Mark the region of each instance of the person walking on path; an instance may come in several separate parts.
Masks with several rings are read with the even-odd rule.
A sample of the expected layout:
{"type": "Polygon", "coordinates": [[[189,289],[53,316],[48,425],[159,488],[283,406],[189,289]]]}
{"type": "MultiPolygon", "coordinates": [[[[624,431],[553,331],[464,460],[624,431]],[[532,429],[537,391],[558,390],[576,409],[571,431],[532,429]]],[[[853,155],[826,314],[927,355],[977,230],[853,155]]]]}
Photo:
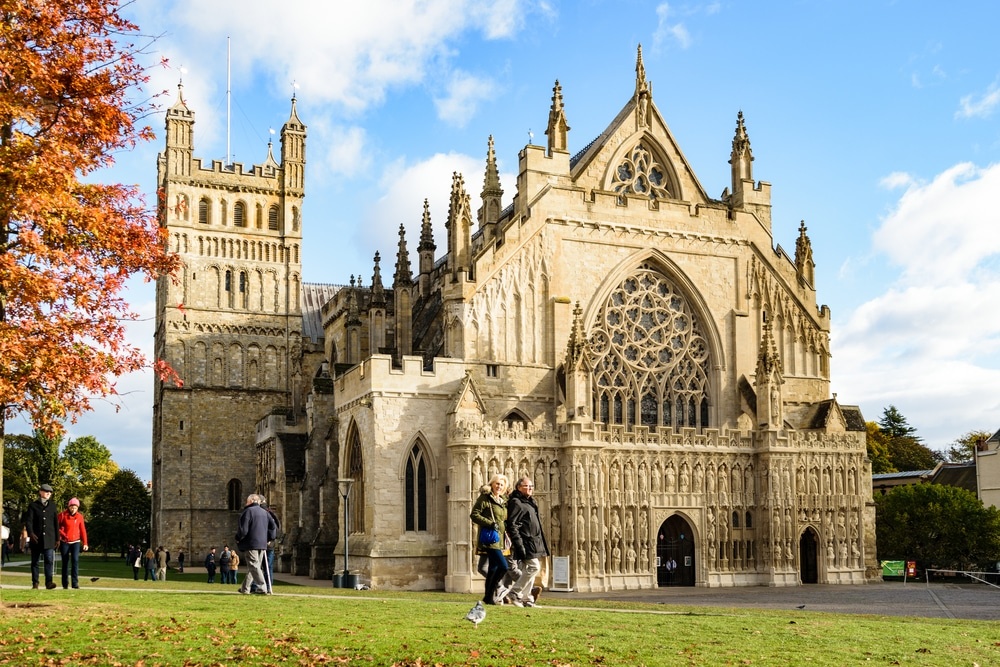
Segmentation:
{"type": "Polygon", "coordinates": [[[81,549],[86,552],[89,548],[84,516],[79,511],[80,501],[74,497],[69,500],[66,510],[58,514],[57,521],[62,561],[62,569],[61,576],[63,589],[67,589],[71,583],[73,589],[79,589],[79,558],[81,549]]]}
{"type": "Polygon", "coordinates": [[[178,555],[178,568],[179,573],[184,573],[185,555],[184,550],[180,548],[178,555]]]}
{"type": "Polygon", "coordinates": [[[234,584],[238,584],[238,567],[240,563],[240,558],[236,550],[231,550],[230,575],[230,583],[234,584]]]}
{"type": "Polygon", "coordinates": [[[479,533],[491,529],[496,531],[497,539],[492,542],[484,542],[482,535],[477,534],[477,543],[479,548],[487,553],[489,565],[486,577],[483,603],[490,605],[497,604],[495,597],[497,587],[508,571],[509,566],[503,552],[505,544],[505,523],[507,516],[506,500],[504,496],[508,483],[505,475],[495,475],[490,481],[490,491],[482,493],[474,504],[469,518],[479,527],[479,533]]]}
{"type": "Polygon", "coordinates": [[[145,569],[144,576],[144,581],[151,580],[156,581],[156,555],[151,546],[150,546],[145,553],[144,558],[144,565],[145,569]]]}
{"type": "Polygon", "coordinates": [[[266,553],[268,542],[276,538],[277,524],[273,516],[266,510],[260,506],[261,498],[258,494],[250,494],[247,499],[245,507],[240,514],[236,536],[238,548],[244,553],[248,571],[243,583],[237,591],[241,594],[250,594],[250,585],[256,583],[261,593],[270,595],[272,591],[270,577],[267,571],[266,553]]]}
{"type": "Polygon", "coordinates": [[[534,606],[537,593],[531,592],[540,569],[540,559],[549,556],[549,551],[542,527],[538,507],[533,497],[534,484],[528,477],[522,477],[508,500],[508,512],[507,525],[511,543],[511,553],[513,558],[519,561],[522,573],[511,589],[508,599],[517,606],[534,606]]]}
{"type": "Polygon", "coordinates": [[[51,500],[53,489],[49,484],[40,484],[38,491],[38,499],[30,504],[25,515],[23,538],[30,539],[32,588],[39,589],[39,561],[43,560],[45,583],[47,589],[57,588],[54,579],[54,553],[58,540],[57,511],[55,504],[51,500]]]}
{"type": "Polygon", "coordinates": [[[162,581],[166,581],[166,576],[168,559],[166,550],[162,545],[157,549],[156,560],[157,566],[156,575],[157,573],[156,580],[162,581]]]}

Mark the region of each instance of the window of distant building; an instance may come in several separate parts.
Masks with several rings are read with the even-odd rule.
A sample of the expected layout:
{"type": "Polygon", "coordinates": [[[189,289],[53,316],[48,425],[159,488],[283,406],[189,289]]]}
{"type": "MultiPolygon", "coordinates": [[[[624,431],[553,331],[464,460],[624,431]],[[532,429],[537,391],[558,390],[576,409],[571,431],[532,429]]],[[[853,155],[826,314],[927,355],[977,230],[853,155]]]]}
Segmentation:
{"type": "Polygon", "coordinates": [[[203,198],[199,201],[198,214],[198,220],[200,224],[209,224],[210,220],[210,203],[207,198],[203,198]]]}
{"type": "Polygon", "coordinates": [[[232,479],[228,482],[227,489],[227,506],[230,511],[237,511],[242,510],[244,503],[241,481],[237,479],[232,479]]]}
{"type": "Polygon", "coordinates": [[[233,209],[234,227],[245,227],[246,225],[245,217],[246,209],[244,202],[240,201],[235,204],[233,209]]]}
{"type": "Polygon", "coordinates": [[[274,231],[279,230],[279,212],[278,207],[275,205],[270,207],[268,214],[268,229],[274,231]]]}

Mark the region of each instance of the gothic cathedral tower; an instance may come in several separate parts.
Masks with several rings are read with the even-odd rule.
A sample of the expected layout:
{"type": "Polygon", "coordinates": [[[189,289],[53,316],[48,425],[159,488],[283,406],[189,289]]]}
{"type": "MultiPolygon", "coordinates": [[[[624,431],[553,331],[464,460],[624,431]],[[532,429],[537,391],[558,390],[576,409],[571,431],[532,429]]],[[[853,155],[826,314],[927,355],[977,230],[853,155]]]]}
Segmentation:
{"type": "Polygon", "coordinates": [[[182,270],[173,278],[161,278],[157,283],[155,357],[168,361],[184,381],[182,387],[156,381],[154,400],[152,542],[174,551],[183,548],[192,560],[231,538],[246,495],[255,491],[257,477],[255,447],[256,422],[270,414],[291,412],[300,373],[301,345],[301,209],[304,187],[306,129],[297,116],[295,98],[281,133],[280,164],[274,158],[270,143],[265,161],[249,168],[216,160],[207,165],[194,156],[194,112],[187,107],[180,86],[177,101],[166,113],[166,145],[158,160],[158,209],[160,224],[168,230],[170,249],[182,257],[182,270]]]}

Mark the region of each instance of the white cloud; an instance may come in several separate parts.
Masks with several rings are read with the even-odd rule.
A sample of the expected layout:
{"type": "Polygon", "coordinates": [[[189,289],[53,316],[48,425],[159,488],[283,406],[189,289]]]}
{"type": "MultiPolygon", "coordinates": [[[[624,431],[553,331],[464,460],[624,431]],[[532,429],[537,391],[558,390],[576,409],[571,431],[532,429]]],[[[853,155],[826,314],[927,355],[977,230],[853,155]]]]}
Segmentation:
{"type": "MultiPolygon", "coordinates": [[[[692,41],[689,33],[683,22],[677,22],[671,23],[668,19],[672,17],[672,12],[669,3],[663,3],[657,6],[656,12],[658,19],[658,24],[654,34],[654,47],[660,47],[664,42],[671,41],[676,42],[680,48],[685,49],[689,47],[692,41]]],[[[719,10],[717,6],[710,6],[709,9],[714,9],[709,13],[714,13],[719,10]]]]}
{"type": "Polygon", "coordinates": [[[955,118],[971,118],[975,117],[984,118],[991,116],[993,112],[1000,103],[1000,86],[995,80],[987,89],[984,93],[967,95],[961,98],[959,110],[955,114],[955,118]]]}
{"type": "Polygon", "coordinates": [[[880,184],[883,188],[892,190],[893,189],[909,187],[914,184],[914,179],[908,174],[904,172],[894,172],[880,180],[880,184]]]}
{"type": "MultiPolygon", "coordinates": [[[[463,174],[466,191],[470,196],[474,225],[476,212],[481,204],[480,194],[485,170],[485,145],[483,157],[474,157],[456,153],[436,154],[424,160],[410,164],[401,159],[387,165],[380,178],[385,194],[366,211],[363,224],[358,226],[358,246],[382,252],[384,265],[394,266],[399,224],[404,224],[411,262],[415,261],[425,197],[428,202],[437,249],[436,256],[442,256],[447,248],[445,224],[447,218],[453,172],[463,174]]],[[[504,205],[509,205],[517,175],[504,173],[500,164],[502,186],[506,194],[504,205]]]]}
{"type": "Polygon", "coordinates": [[[321,128],[316,143],[321,146],[326,146],[327,150],[324,156],[323,167],[330,175],[352,177],[366,172],[371,168],[372,158],[367,146],[367,135],[364,127],[354,126],[335,126],[330,128],[321,128]]]}
{"type": "Polygon", "coordinates": [[[839,386],[833,388],[848,400],[862,404],[868,419],[877,419],[883,407],[894,403],[932,447],[942,447],[970,429],[995,429],[998,402],[992,390],[1000,380],[1000,309],[996,309],[996,296],[1000,291],[1000,232],[994,200],[1000,184],[1000,164],[981,168],[960,163],[922,184],[906,174],[893,174],[883,179],[883,185],[907,188],[873,236],[873,250],[888,257],[899,271],[893,286],[853,311],[847,322],[833,327],[834,378],[839,386]]]}
{"type": "Polygon", "coordinates": [[[452,76],[447,86],[447,94],[443,97],[435,98],[434,103],[440,119],[459,127],[464,127],[475,114],[480,102],[494,98],[497,93],[497,86],[492,80],[477,77],[461,71],[455,71],[452,76]]]}

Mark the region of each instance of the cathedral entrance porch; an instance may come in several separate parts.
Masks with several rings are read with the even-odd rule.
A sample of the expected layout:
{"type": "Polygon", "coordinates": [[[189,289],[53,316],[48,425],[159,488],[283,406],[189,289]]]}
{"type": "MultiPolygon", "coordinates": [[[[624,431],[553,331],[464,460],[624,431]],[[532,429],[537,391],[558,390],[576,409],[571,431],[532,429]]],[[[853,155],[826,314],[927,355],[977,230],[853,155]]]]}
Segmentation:
{"type": "Polygon", "coordinates": [[[678,515],[674,515],[661,524],[657,537],[657,586],[694,586],[696,578],[695,573],[695,550],[691,528],[685,519],[678,515]]]}

